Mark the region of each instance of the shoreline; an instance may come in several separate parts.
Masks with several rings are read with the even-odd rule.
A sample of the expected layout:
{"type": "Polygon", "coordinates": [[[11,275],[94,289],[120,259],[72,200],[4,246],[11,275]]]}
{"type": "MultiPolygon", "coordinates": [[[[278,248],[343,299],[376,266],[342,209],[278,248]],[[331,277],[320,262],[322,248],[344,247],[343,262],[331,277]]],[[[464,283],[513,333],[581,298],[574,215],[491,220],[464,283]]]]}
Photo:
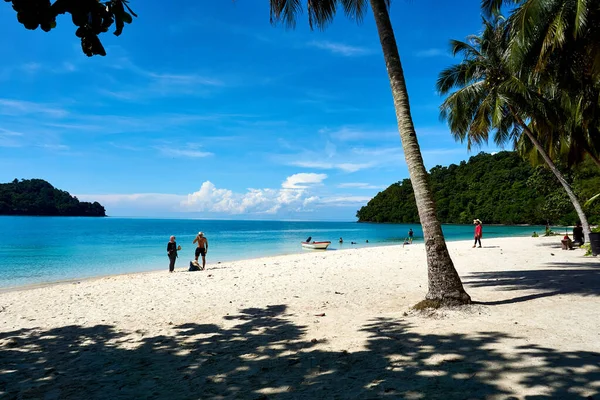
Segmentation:
{"type": "MultiPolygon", "coordinates": [[[[127,272],[112,274],[91,276],[30,284],[6,287],[0,287],[0,294],[14,292],[25,291],[61,285],[70,285],[110,278],[144,275],[158,274],[167,271],[167,267],[162,267],[145,271],[127,272]]],[[[387,248],[394,248],[392,247],[405,248],[404,244],[374,244],[367,246],[360,246],[341,249],[315,250],[305,250],[301,249],[297,252],[270,255],[259,257],[243,258],[212,263],[207,262],[207,266],[205,271],[195,271],[200,273],[231,264],[242,262],[255,262],[264,260],[301,255],[307,255],[324,254],[334,252],[357,251],[370,249],[387,248]]],[[[175,273],[189,272],[189,265],[175,268],[175,273]]],[[[472,240],[447,240],[447,243],[464,243],[465,245],[470,244],[472,240]]],[[[408,245],[413,248],[424,247],[424,242],[420,241],[408,245]]],[[[516,236],[503,237],[492,237],[492,239],[516,239],[516,236]]],[[[546,237],[542,235],[535,239],[544,238],[550,238],[558,236],[562,236],[562,234],[556,234],[546,237]]],[[[531,236],[518,236],[519,239],[531,236]]],[[[487,247],[483,246],[484,250],[487,247]]]]}
{"type": "MultiPolygon", "coordinates": [[[[117,218],[112,220],[74,217],[67,223],[50,216],[45,220],[10,217],[4,221],[4,232],[8,234],[10,225],[14,224],[17,235],[4,236],[5,247],[0,250],[0,290],[4,291],[65,281],[73,281],[118,274],[161,271],[166,263],[163,254],[164,238],[175,232],[184,249],[177,262],[185,268],[189,259],[193,259],[193,248],[185,244],[192,241],[193,236],[181,232],[197,232],[200,226],[194,221],[167,220],[163,222],[145,219],[140,220],[117,218]],[[35,238],[49,234],[47,232],[56,232],[41,244],[35,238]],[[126,250],[116,251],[116,246],[126,250]]],[[[297,223],[278,221],[266,223],[255,221],[211,221],[201,224],[205,231],[212,232],[208,240],[214,245],[208,255],[208,264],[303,252],[299,242],[310,235],[317,240],[333,240],[329,249],[341,249],[401,245],[411,224],[370,224],[321,222],[317,223],[297,223]],[[337,243],[337,237],[345,237],[344,245],[337,243]]],[[[543,228],[490,226],[485,234],[486,238],[501,237],[526,237],[543,228]]],[[[446,242],[472,239],[472,225],[457,226],[445,225],[444,229],[446,242]]],[[[415,231],[415,243],[423,240],[419,227],[412,226],[415,231]]]]}
{"type": "MultiPolygon", "coordinates": [[[[66,279],[12,286],[0,286],[0,294],[9,292],[33,289],[49,286],[64,284],[74,284],[79,282],[112,277],[155,273],[163,271],[166,267],[158,267],[142,271],[123,272],[123,273],[77,277],[66,279]]],[[[359,243],[354,247],[350,247],[341,249],[315,250],[305,250],[301,248],[296,252],[289,252],[257,257],[242,258],[222,261],[217,261],[214,263],[207,262],[207,270],[209,265],[218,265],[246,261],[250,262],[261,259],[269,259],[275,257],[282,257],[303,254],[344,251],[351,250],[370,249],[383,247],[404,246],[403,244],[395,243],[376,243],[370,244],[359,243]]],[[[521,237],[531,237],[529,236],[516,236],[489,236],[488,238],[496,239],[521,237]]],[[[175,268],[175,272],[187,272],[189,265],[175,268]]],[[[450,239],[446,239],[447,243],[463,242],[468,242],[471,240],[460,239],[454,240],[450,239]]],[[[413,242],[410,246],[426,245],[422,240],[413,242]]],[[[348,243],[347,246],[354,246],[348,243]]]]}

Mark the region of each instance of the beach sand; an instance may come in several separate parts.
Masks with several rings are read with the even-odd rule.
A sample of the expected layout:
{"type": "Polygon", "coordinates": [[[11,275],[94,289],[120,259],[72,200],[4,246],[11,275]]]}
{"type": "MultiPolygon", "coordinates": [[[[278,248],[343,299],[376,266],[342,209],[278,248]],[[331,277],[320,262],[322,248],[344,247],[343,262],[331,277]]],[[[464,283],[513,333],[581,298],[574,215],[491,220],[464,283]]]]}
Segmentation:
{"type": "Polygon", "coordinates": [[[448,242],[451,255],[467,291],[477,303],[466,307],[417,313],[410,307],[424,298],[428,287],[424,244],[315,252],[217,264],[212,264],[209,252],[206,272],[187,272],[188,260],[179,259],[177,273],[169,274],[165,257],[165,271],[97,278],[0,293],[0,397],[26,399],[113,399],[117,398],[212,399],[375,399],[380,398],[433,399],[561,399],[595,397],[600,393],[600,258],[584,257],[584,250],[561,251],[560,237],[483,239],[484,248],[471,248],[471,241],[448,242]]]}

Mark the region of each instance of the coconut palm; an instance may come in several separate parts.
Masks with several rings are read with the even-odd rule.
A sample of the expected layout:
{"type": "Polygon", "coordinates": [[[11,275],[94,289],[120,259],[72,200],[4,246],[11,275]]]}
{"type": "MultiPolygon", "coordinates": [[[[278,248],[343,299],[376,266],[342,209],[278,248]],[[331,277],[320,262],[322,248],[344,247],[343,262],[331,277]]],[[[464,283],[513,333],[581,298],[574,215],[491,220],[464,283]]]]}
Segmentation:
{"type": "Polygon", "coordinates": [[[461,62],[448,68],[441,72],[437,82],[437,88],[440,93],[448,96],[440,107],[441,118],[448,121],[451,132],[457,140],[466,141],[469,149],[473,146],[488,142],[490,132],[494,132],[494,140],[499,147],[511,143],[515,148],[524,135],[527,137],[565,189],[582,223],[586,237],[590,231],[588,222],[579,201],[568,183],[545,150],[536,133],[551,129],[556,110],[553,104],[547,101],[539,91],[534,90],[518,77],[510,67],[509,58],[509,47],[510,37],[507,22],[500,16],[496,16],[489,20],[483,20],[484,30],[480,36],[471,36],[467,42],[451,40],[452,54],[464,57],[461,62]]]}
{"type": "Polygon", "coordinates": [[[543,134],[553,133],[553,137],[544,139],[548,151],[551,147],[564,153],[566,161],[570,164],[581,162],[584,155],[589,155],[600,167],[600,64],[600,2],[587,0],[482,0],[483,10],[490,15],[498,12],[502,4],[517,5],[509,20],[509,26],[511,38],[509,60],[519,71],[524,67],[530,71],[527,78],[543,93],[544,97],[558,105],[560,121],[555,130],[543,134]]]}
{"type": "MultiPolygon", "coordinates": [[[[405,79],[389,14],[390,0],[306,0],[309,26],[324,29],[333,19],[340,6],[346,15],[361,22],[370,2],[375,19],[391,86],[400,136],[414,192],[424,236],[428,268],[428,287],[427,299],[439,301],[443,304],[464,304],[470,302],[470,297],[465,291],[448,252],[440,223],[436,216],[436,210],[432,194],[428,182],[428,175],[425,168],[410,111],[409,99],[405,79]]],[[[271,23],[283,22],[291,27],[295,26],[296,19],[302,8],[302,0],[270,0],[271,23]]]]}

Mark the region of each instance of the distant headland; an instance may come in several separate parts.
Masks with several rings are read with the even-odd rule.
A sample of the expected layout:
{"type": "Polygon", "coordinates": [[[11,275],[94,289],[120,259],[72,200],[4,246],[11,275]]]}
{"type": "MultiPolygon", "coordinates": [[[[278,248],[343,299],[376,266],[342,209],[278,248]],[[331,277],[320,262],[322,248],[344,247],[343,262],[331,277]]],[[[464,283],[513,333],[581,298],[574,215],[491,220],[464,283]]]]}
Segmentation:
{"type": "Polygon", "coordinates": [[[44,180],[40,179],[20,180],[16,179],[11,182],[0,184],[0,215],[43,216],[86,216],[101,217],[106,216],[105,209],[99,202],[82,202],[72,195],[65,191],[54,188],[51,184],[44,180]]]}

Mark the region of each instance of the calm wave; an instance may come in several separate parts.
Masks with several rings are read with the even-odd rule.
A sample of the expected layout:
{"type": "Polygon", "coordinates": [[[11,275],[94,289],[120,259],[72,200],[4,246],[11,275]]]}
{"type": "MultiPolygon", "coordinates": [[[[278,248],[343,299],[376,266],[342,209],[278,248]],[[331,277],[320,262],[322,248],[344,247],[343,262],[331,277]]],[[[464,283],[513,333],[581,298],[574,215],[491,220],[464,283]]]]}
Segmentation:
{"type": "MultiPolygon", "coordinates": [[[[194,247],[191,243],[198,231],[203,231],[209,240],[208,266],[213,265],[220,261],[228,261],[301,252],[300,242],[310,236],[315,240],[332,240],[331,249],[401,244],[410,228],[414,229],[416,243],[422,239],[421,227],[417,224],[367,224],[351,222],[309,222],[158,219],[57,217],[0,217],[0,287],[8,287],[78,278],[163,269],[168,269],[166,246],[170,235],[175,235],[182,248],[176,267],[185,267],[193,257],[194,247]],[[341,236],[345,240],[342,245],[337,242],[341,236]]],[[[544,227],[534,226],[484,226],[484,239],[509,236],[530,236],[533,231],[543,232],[544,227]]],[[[462,240],[472,238],[473,229],[472,225],[443,225],[446,240],[462,240]]]]}

